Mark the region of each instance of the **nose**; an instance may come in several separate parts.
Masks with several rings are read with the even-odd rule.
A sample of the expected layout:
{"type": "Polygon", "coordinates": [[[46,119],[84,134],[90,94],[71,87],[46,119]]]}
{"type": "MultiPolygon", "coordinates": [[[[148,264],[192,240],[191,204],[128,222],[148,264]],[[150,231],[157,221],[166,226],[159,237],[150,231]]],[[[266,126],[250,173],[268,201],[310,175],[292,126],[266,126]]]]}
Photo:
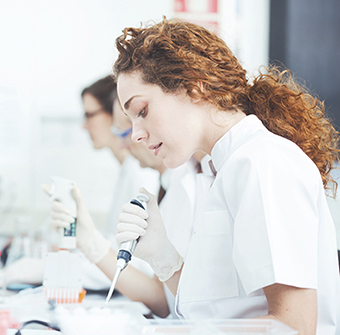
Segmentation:
{"type": "Polygon", "coordinates": [[[141,128],[137,127],[134,124],[132,130],[131,139],[132,141],[137,143],[142,141],[146,141],[146,140],[148,137],[148,135],[146,131],[141,128]]]}

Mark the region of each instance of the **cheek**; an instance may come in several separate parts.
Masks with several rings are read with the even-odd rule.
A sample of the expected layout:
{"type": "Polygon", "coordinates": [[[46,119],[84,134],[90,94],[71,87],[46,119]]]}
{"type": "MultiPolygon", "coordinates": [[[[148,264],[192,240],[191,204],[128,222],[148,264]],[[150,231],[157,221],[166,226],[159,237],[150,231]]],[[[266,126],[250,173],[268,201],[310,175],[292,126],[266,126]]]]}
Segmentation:
{"type": "Polygon", "coordinates": [[[173,148],[173,150],[179,150],[186,146],[188,141],[184,140],[183,135],[177,124],[173,128],[169,128],[164,131],[163,134],[164,141],[166,142],[167,146],[169,146],[173,148]]]}
{"type": "Polygon", "coordinates": [[[163,134],[167,133],[172,126],[172,122],[173,122],[170,117],[169,119],[170,112],[160,108],[157,108],[155,113],[152,113],[152,116],[146,117],[144,120],[144,126],[150,131],[157,134],[163,134]]]}
{"type": "Polygon", "coordinates": [[[132,154],[135,158],[139,159],[140,155],[140,151],[138,147],[136,147],[135,143],[131,143],[133,144],[130,144],[129,149],[132,154]]]}
{"type": "Polygon", "coordinates": [[[94,127],[99,131],[105,131],[110,130],[111,124],[109,120],[105,118],[101,118],[103,119],[99,119],[94,123],[94,127]]]}

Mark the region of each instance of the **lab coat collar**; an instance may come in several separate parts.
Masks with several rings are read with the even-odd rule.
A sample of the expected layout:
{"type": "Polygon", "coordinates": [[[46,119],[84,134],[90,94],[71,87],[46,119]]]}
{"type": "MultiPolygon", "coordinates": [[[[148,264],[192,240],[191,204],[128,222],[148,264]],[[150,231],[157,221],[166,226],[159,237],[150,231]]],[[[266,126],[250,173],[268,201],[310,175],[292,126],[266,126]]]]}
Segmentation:
{"type": "Polygon", "coordinates": [[[211,162],[211,157],[209,155],[205,155],[201,160],[201,163],[200,161],[202,172],[203,174],[213,176],[213,173],[210,167],[209,162],[210,160],[211,162]]]}
{"type": "Polygon", "coordinates": [[[261,129],[266,130],[262,123],[257,117],[257,116],[252,114],[247,116],[240,121],[235,125],[224,135],[216,142],[212,150],[211,155],[213,165],[217,172],[219,171],[224,163],[238,147],[239,147],[250,137],[257,131],[261,129]]]}

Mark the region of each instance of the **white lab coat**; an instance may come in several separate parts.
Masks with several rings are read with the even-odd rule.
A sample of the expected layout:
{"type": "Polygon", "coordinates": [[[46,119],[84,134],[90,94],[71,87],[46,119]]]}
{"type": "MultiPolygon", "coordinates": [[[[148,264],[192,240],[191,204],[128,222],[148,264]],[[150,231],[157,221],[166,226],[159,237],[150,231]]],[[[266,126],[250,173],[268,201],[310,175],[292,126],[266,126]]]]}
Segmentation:
{"type": "Polygon", "coordinates": [[[175,169],[168,169],[162,174],[161,181],[163,187],[166,191],[166,194],[160,204],[160,211],[167,234],[170,241],[181,255],[185,257],[189,240],[192,233],[195,203],[195,178],[197,170],[194,164],[198,162],[190,160],[185,164],[175,169]]]}
{"type": "Polygon", "coordinates": [[[179,316],[189,319],[230,318],[248,318],[262,316],[268,313],[263,287],[276,283],[305,288],[317,289],[318,303],[318,335],[335,334],[337,309],[340,301],[340,286],[334,225],[329,212],[319,171],[312,161],[292,142],[270,133],[254,114],[246,117],[237,124],[216,143],[212,151],[212,160],[217,173],[216,178],[209,192],[205,205],[195,221],[194,230],[180,279],[176,304],[176,310],[179,316]]]}
{"type": "Polygon", "coordinates": [[[339,189],[340,177],[340,167],[339,163],[337,163],[333,166],[335,167],[331,172],[331,174],[333,178],[338,184],[338,186],[335,199],[333,196],[332,190],[328,190],[328,192],[326,192],[327,196],[327,202],[335,225],[337,240],[337,247],[339,251],[340,249],[340,193],[339,189]]]}
{"type": "MultiPolygon", "coordinates": [[[[164,225],[169,239],[184,259],[185,259],[190,239],[192,235],[193,225],[197,201],[200,201],[201,195],[207,194],[197,190],[204,185],[207,190],[213,181],[213,177],[209,168],[207,168],[207,161],[211,157],[205,156],[201,162],[203,173],[198,174],[197,161],[193,158],[181,166],[175,169],[168,169],[161,175],[161,183],[166,192],[164,197],[159,206],[164,225]]],[[[165,293],[170,311],[170,318],[177,317],[174,310],[175,302],[175,297],[164,283],[165,293]]]]}
{"type": "MultiPolygon", "coordinates": [[[[113,195],[111,205],[107,217],[106,231],[104,232],[110,240],[112,248],[116,250],[118,249],[115,238],[116,234],[116,227],[118,223],[118,217],[122,210],[123,205],[127,203],[137,195],[141,187],[145,187],[150,193],[157,194],[159,187],[159,174],[155,169],[141,167],[138,160],[131,155],[130,155],[125,158],[124,163],[120,166],[120,170],[113,189],[113,195]]],[[[96,290],[101,289],[108,289],[112,283],[107,277],[97,266],[91,263],[84,257],[82,266],[83,272],[83,286],[88,289],[92,289],[96,290]]],[[[153,271],[148,263],[140,259],[133,257],[130,263],[132,265],[139,270],[151,277],[154,275],[153,271]]]]}

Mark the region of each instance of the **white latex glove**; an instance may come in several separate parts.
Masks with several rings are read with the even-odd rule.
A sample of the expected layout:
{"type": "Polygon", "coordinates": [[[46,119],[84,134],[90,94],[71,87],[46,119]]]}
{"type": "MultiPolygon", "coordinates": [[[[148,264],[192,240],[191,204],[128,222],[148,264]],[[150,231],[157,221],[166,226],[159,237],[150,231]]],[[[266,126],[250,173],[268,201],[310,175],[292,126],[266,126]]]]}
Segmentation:
{"type": "Polygon", "coordinates": [[[161,281],[165,281],[172,277],[173,274],[180,269],[183,263],[183,259],[168,239],[158,206],[156,197],[141,187],[140,192],[146,194],[150,199],[147,205],[147,212],[140,207],[130,203],[124,205],[118,220],[116,241],[117,240],[118,246],[123,242],[136,239],[140,236],[139,240],[134,253],[135,256],[144,260],[149,263],[155,273],[161,281]]]}
{"type": "MultiPolygon", "coordinates": [[[[110,242],[106,239],[103,236],[96,228],[94,223],[86,207],[79,189],[75,186],[73,190],[73,195],[76,201],[77,205],[76,237],[77,246],[91,262],[96,263],[103,259],[108,252],[110,247],[110,242]]],[[[51,224],[56,228],[69,228],[73,220],[71,213],[67,206],[57,201],[53,201],[51,208],[51,224]]],[[[45,184],[41,186],[47,194],[50,188],[47,184],[45,184]]]]}
{"type": "Polygon", "coordinates": [[[43,280],[43,269],[44,265],[42,259],[26,257],[23,257],[4,268],[3,273],[4,280],[6,285],[12,284],[14,283],[27,284],[40,285],[43,280]]]}

